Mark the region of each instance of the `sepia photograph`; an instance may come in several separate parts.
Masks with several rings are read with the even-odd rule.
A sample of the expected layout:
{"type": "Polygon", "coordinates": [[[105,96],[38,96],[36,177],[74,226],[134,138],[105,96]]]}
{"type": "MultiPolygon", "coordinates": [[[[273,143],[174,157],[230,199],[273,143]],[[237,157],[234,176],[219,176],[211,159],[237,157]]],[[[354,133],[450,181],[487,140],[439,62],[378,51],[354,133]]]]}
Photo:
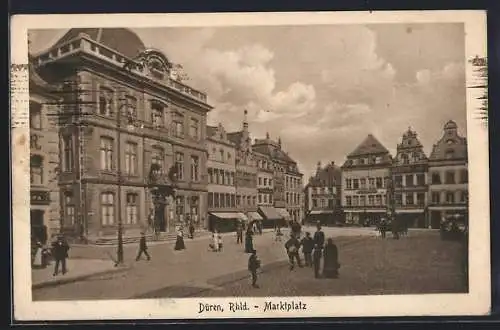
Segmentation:
{"type": "Polygon", "coordinates": [[[448,315],[489,313],[490,293],[488,152],[485,13],[477,11],[446,12],[238,14],[134,15],[56,15],[25,16],[13,21],[11,80],[12,116],[14,313],[28,319],[187,318],[448,315]]]}

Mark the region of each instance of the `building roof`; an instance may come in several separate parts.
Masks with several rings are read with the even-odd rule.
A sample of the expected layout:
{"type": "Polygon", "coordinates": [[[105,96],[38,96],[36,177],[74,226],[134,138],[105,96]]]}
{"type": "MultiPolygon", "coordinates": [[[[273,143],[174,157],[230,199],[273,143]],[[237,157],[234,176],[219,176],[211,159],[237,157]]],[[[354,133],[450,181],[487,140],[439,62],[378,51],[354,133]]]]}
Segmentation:
{"type": "Polygon", "coordinates": [[[371,134],[368,134],[368,136],[364,139],[362,143],[357,146],[348,156],[349,158],[352,157],[364,156],[378,154],[386,154],[390,152],[371,134]]]}
{"type": "MultiPolygon", "coordinates": [[[[29,84],[29,88],[38,87],[50,93],[51,92],[56,92],[60,90],[59,88],[46,82],[38,73],[34,65],[34,59],[33,57],[30,53],[28,56],[29,84]]],[[[54,98],[59,98],[59,95],[53,94],[54,98]]]]}
{"type": "Polygon", "coordinates": [[[296,161],[290,157],[287,153],[275,145],[271,144],[255,144],[252,146],[252,150],[254,150],[260,153],[261,154],[268,156],[275,160],[280,160],[289,163],[296,163],[296,161]]]}
{"type": "Polygon", "coordinates": [[[207,125],[206,128],[206,134],[208,138],[214,136],[217,132],[218,128],[214,126],[211,126],[207,125]]]}
{"type": "Polygon", "coordinates": [[[144,44],[137,34],[126,28],[74,28],[69,30],[66,34],[57,41],[54,46],[59,46],[75,38],[80,34],[87,34],[91,39],[108,47],[130,58],[134,58],[138,55],[146,50],[146,48],[144,44]]]}
{"type": "Polygon", "coordinates": [[[237,145],[240,145],[242,141],[243,135],[243,131],[236,131],[238,132],[233,132],[227,133],[227,136],[228,140],[229,140],[237,145]]]}
{"type": "Polygon", "coordinates": [[[428,161],[456,160],[467,160],[467,139],[459,135],[457,131],[457,124],[453,121],[450,120],[444,125],[443,134],[436,144],[435,143],[428,161]]]}
{"type": "Polygon", "coordinates": [[[310,177],[309,182],[309,186],[317,187],[320,186],[334,186],[341,183],[341,171],[340,167],[333,162],[332,162],[322,167],[320,162],[318,165],[315,175],[310,177]]]}

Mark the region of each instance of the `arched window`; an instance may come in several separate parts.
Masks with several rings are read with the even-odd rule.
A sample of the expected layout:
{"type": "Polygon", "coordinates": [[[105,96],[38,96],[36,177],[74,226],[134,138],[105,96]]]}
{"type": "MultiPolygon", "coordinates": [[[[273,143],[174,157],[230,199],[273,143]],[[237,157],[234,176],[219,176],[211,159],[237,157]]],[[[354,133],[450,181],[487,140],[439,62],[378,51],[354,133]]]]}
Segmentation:
{"type": "Polygon", "coordinates": [[[156,164],[157,165],[163,170],[164,166],[165,153],[163,148],[157,146],[153,146],[152,148],[151,161],[152,164],[156,164]]]}
{"type": "Polygon", "coordinates": [[[128,193],[126,196],[126,217],[125,222],[130,225],[139,223],[138,222],[139,212],[139,198],[138,194],[134,193],[128,193]]]}
{"type": "Polygon", "coordinates": [[[111,89],[104,87],[100,87],[99,90],[99,114],[103,116],[112,116],[114,112],[114,93],[111,89]]]}
{"type": "Polygon", "coordinates": [[[32,155],[30,158],[30,183],[34,185],[42,185],[43,183],[43,157],[39,155],[32,155]]]}
{"type": "Polygon", "coordinates": [[[115,208],[114,193],[110,192],[105,192],[101,194],[101,224],[104,226],[109,226],[114,224],[115,222],[115,208]]]}
{"type": "Polygon", "coordinates": [[[70,172],[73,170],[74,164],[74,156],[73,139],[71,135],[63,135],[62,138],[63,157],[62,162],[63,171],[66,172],[70,172]]]}
{"type": "Polygon", "coordinates": [[[75,223],[75,204],[74,197],[72,192],[65,192],[64,195],[64,210],[63,208],[64,216],[64,224],[69,226],[73,226],[75,223]]]}
{"type": "Polygon", "coordinates": [[[176,137],[183,138],[185,133],[184,132],[184,117],[181,113],[177,112],[174,112],[173,117],[174,130],[174,134],[176,137]]]}
{"type": "Polygon", "coordinates": [[[100,147],[100,154],[101,166],[101,170],[110,171],[112,171],[114,166],[113,163],[113,157],[114,141],[112,138],[103,136],[102,138],[101,136],[100,147]]]}

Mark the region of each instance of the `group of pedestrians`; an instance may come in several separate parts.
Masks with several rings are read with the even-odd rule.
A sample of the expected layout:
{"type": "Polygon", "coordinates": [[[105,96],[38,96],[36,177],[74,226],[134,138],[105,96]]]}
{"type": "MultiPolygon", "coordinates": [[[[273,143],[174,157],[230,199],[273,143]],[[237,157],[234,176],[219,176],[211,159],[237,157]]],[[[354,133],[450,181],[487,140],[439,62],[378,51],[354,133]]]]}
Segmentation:
{"type": "Polygon", "coordinates": [[[68,253],[70,248],[69,244],[63,234],[58,234],[55,239],[51,244],[50,247],[46,247],[47,239],[41,240],[37,239],[34,245],[34,252],[33,259],[32,263],[34,268],[45,268],[50,265],[53,260],[55,264],[54,267],[53,277],[59,275],[59,269],[64,276],[68,271],[66,261],[68,257],[68,253]]]}
{"type": "Polygon", "coordinates": [[[332,238],[328,239],[325,246],[325,235],[321,228],[321,226],[318,222],[317,226],[317,230],[312,238],[309,232],[305,232],[305,237],[299,240],[300,236],[295,232],[292,231],[290,239],[284,244],[289,258],[290,270],[294,269],[296,264],[301,268],[303,267],[299,253],[299,249],[302,248],[305,266],[313,268],[315,279],[320,277],[321,260],[323,259],[323,276],[326,278],[338,278],[340,265],[338,258],[338,248],[334,243],[332,238]]]}
{"type": "MultiPolygon", "coordinates": [[[[139,245],[139,249],[136,257],[136,261],[140,260],[143,254],[145,255],[148,261],[150,261],[151,257],[148,251],[147,241],[145,232],[143,231],[140,238],[139,245]]],[[[174,251],[178,251],[186,249],[186,246],[184,240],[184,225],[182,224],[177,227],[176,239],[174,247],[174,251]]],[[[188,236],[190,239],[194,239],[195,228],[193,223],[191,221],[188,225],[188,229],[189,233],[188,236]]]]}

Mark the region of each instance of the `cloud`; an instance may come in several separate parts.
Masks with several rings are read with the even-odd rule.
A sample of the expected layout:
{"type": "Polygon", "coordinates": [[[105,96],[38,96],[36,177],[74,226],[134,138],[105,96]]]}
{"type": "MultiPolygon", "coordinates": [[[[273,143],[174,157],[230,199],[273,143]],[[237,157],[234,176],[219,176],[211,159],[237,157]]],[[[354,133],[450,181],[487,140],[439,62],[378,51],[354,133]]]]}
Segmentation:
{"type": "MultiPolygon", "coordinates": [[[[268,131],[273,139],[281,136],[284,148],[296,160],[307,178],[315,169],[317,161],[343,163],[346,156],[371,132],[393,153],[405,130],[410,126],[416,130],[427,152],[441,135],[444,122],[454,119],[463,133],[465,128],[465,85],[463,27],[459,24],[381,24],[368,26],[358,25],[197,28],[135,29],[146,45],[161,49],[173,62],[182,64],[190,79],[187,83],[206,92],[214,108],[209,114],[207,120],[209,124],[221,123],[230,131],[241,129],[244,109],[248,110],[252,138],[262,138],[268,131]]],[[[35,33],[33,43],[44,49],[48,47],[42,43],[54,39],[54,34],[35,33]]]]}

